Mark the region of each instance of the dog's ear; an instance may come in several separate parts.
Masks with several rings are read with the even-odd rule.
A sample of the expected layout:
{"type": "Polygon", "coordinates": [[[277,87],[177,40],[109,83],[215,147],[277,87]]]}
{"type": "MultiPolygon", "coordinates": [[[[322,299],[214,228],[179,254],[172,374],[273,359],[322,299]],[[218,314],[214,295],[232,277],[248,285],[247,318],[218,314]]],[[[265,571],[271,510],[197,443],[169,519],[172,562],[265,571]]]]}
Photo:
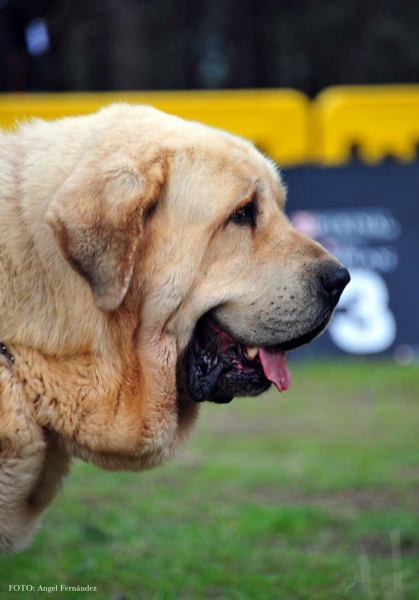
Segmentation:
{"type": "Polygon", "coordinates": [[[117,155],[102,164],[95,161],[83,164],[67,179],[52,201],[46,215],[46,219],[52,230],[60,252],[76,271],[89,283],[98,308],[106,312],[114,311],[120,306],[128,290],[132,276],[135,258],[142,236],[144,219],[157,202],[163,185],[165,173],[164,161],[160,159],[148,161],[146,168],[141,170],[129,159],[117,155]]]}

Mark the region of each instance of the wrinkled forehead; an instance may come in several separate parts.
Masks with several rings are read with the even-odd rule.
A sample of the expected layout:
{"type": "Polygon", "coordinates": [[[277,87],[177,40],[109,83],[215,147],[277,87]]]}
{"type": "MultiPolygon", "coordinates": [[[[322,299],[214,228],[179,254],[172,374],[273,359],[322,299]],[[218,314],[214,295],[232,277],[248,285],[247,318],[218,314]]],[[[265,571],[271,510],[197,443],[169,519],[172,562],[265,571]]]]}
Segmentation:
{"type": "Polygon", "coordinates": [[[250,143],[245,140],[221,133],[193,146],[187,146],[178,154],[173,174],[173,183],[181,178],[183,182],[180,188],[199,203],[201,213],[205,206],[209,212],[233,210],[235,205],[239,205],[248,199],[257,198],[264,201],[275,202],[282,210],[285,202],[286,191],[280,175],[279,169],[250,143]]]}
{"type": "Polygon", "coordinates": [[[286,189],[281,177],[279,169],[274,162],[267,158],[260,152],[251,146],[251,153],[242,160],[238,159],[238,180],[242,182],[246,179],[247,186],[251,194],[257,198],[269,200],[274,202],[283,210],[286,198],[286,189]]]}

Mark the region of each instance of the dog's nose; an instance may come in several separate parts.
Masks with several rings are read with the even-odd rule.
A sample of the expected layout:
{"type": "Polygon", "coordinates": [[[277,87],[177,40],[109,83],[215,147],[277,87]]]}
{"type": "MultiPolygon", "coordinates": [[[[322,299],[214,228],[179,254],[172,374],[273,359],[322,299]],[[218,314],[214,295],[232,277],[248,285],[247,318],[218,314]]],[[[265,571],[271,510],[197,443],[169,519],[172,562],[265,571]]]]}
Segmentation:
{"type": "Polygon", "coordinates": [[[347,269],[345,267],[332,263],[324,271],[320,277],[322,285],[327,294],[331,296],[336,303],[337,303],[344,289],[350,281],[350,275],[347,269]]]}

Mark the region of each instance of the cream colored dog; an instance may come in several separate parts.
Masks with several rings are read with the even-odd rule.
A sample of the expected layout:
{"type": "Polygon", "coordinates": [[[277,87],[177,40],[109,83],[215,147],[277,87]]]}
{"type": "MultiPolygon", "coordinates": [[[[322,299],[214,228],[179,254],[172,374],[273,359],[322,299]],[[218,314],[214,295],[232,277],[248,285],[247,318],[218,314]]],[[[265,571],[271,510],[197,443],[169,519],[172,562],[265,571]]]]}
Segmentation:
{"type": "Polygon", "coordinates": [[[86,117],[68,118],[53,122],[35,121],[20,127],[15,134],[0,134],[0,551],[20,550],[29,542],[39,516],[57,492],[71,457],[78,457],[107,469],[143,470],[160,464],[178,449],[196,418],[200,401],[228,402],[236,395],[258,395],[274,383],[280,391],[290,385],[285,352],[313,339],[325,328],[349,278],[346,270],[317,244],[294,230],[283,213],[285,194],[278,171],[250,143],[232,135],[162,113],[150,107],[119,104],[86,117]]]}

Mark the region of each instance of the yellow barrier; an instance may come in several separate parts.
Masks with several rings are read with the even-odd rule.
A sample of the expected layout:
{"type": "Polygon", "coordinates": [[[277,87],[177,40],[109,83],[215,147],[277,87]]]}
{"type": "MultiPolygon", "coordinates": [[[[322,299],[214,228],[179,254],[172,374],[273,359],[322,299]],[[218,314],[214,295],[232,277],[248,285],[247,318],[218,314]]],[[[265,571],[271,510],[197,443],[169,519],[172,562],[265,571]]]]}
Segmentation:
{"type": "Polygon", "coordinates": [[[306,96],[295,90],[248,90],[226,91],[78,93],[58,94],[0,94],[0,126],[12,127],[17,121],[33,117],[52,119],[68,115],[88,114],[107,104],[118,101],[150,104],[160,109],[187,119],[200,121],[232,132],[250,139],[276,161],[284,166],[312,162],[327,165],[339,165],[350,161],[353,147],[357,147],[360,159],[369,164],[375,164],[390,154],[402,162],[415,161],[419,137],[419,86],[357,86],[326,88],[311,104],[306,96]]]}
{"type": "Polygon", "coordinates": [[[369,164],[375,164],[389,155],[404,163],[415,161],[419,137],[419,86],[412,85],[398,86],[355,86],[328,88],[320,94],[312,104],[311,127],[311,159],[325,165],[338,165],[350,160],[352,147],[356,147],[361,160],[369,164]]]}
{"type": "Polygon", "coordinates": [[[16,121],[35,117],[51,119],[72,115],[88,114],[107,104],[118,101],[150,104],[160,109],[187,119],[200,121],[212,126],[227,130],[250,139],[260,148],[280,164],[285,165],[304,163],[308,157],[308,123],[309,101],[306,96],[296,90],[239,90],[230,91],[149,92],[145,93],[137,92],[50,94],[8,94],[0,95],[0,125],[7,128],[13,127],[16,121]]]}

